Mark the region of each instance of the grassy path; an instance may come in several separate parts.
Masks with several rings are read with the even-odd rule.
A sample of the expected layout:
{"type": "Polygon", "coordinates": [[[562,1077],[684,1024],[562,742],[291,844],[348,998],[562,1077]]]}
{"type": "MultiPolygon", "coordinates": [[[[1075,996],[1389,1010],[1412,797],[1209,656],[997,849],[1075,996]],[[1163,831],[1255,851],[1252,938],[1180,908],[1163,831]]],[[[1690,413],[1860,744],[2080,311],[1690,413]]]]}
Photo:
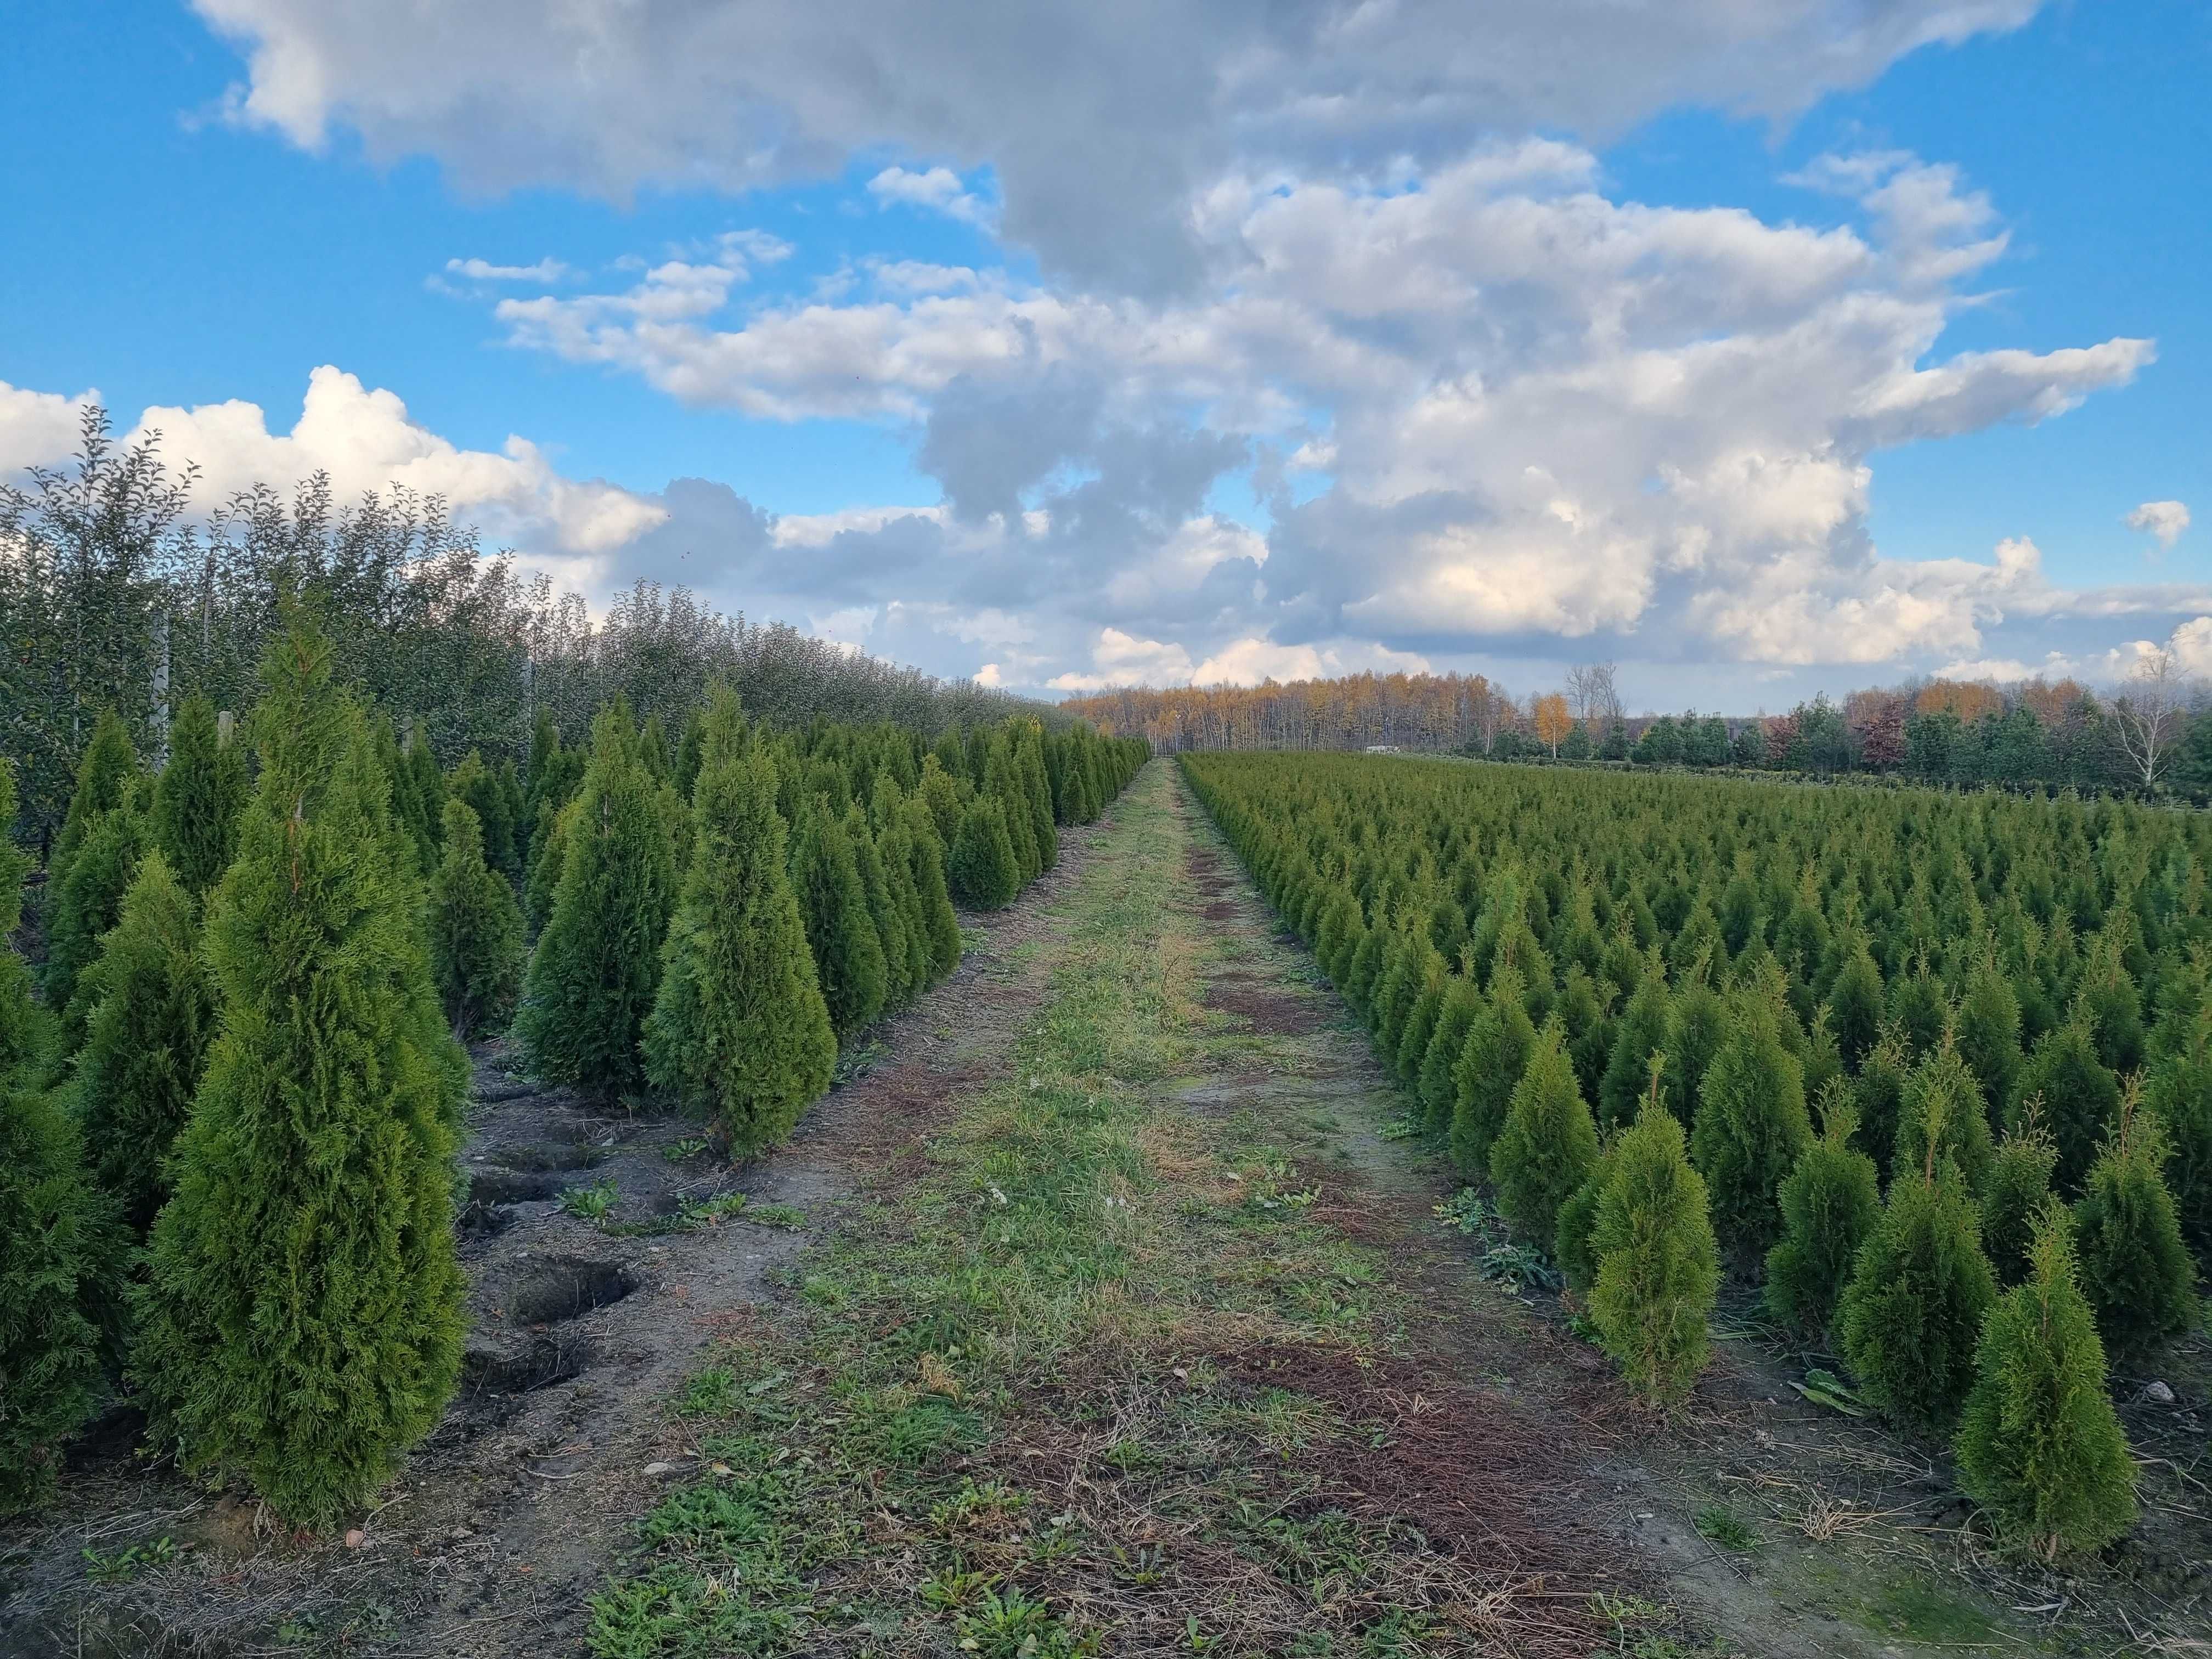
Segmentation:
{"type": "Polygon", "coordinates": [[[1617,1552],[1578,1523],[1572,1425],[1545,1425],[1512,1395],[1439,1350],[1421,1272],[1403,1273],[1396,1200],[1370,1190],[1342,1147],[1335,1109],[1383,1089],[1360,1044],[1246,901],[1224,899],[1230,872],[1196,842],[1194,812],[1169,767],[1153,766],[1118,806],[1042,939],[1038,1005],[913,1155],[878,1169],[750,1328],[729,1340],[672,1407],[708,1472],[663,1499],[592,1607],[591,1648],[604,1659],[748,1654],[1589,1654],[1665,1620],[1606,1559],[1617,1552]]]}

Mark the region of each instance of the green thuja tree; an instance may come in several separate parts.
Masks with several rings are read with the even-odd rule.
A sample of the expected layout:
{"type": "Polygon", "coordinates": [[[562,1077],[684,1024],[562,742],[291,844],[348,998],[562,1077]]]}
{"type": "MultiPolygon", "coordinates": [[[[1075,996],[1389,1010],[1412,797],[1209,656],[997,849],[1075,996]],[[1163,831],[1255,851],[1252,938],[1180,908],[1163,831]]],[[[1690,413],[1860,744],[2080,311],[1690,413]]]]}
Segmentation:
{"type": "Polygon", "coordinates": [[[906,851],[911,861],[913,879],[929,957],[931,982],[943,980],[958,965],[962,948],[957,915],[950,896],[945,844],[938,833],[935,816],[927,801],[918,795],[907,798],[899,809],[907,830],[906,851]]]}
{"type": "Polygon", "coordinates": [[[1884,1015],[1884,987],[1880,970],[1863,939],[1855,941],[1828,993],[1826,1002],[1830,1024],[1846,1070],[1856,1075],[1880,1038],[1884,1015]]]}
{"type": "Polygon", "coordinates": [[[195,898],[204,896],[220,879],[234,854],[238,818],[250,787],[241,745],[222,740],[217,713],[209,698],[197,695],[185,700],[170,729],[171,752],[156,786],[153,835],[176,878],[195,898]]]}
{"type": "Polygon", "coordinates": [[[661,973],[661,950],[674,897],[674,854],[662,800],[663,786],[645,766],[628,710],[618,705],[594,721],[591,759],[563,842],[561,872],[549,917],[531,958],[512,1034],[534,1073],[544,1081],[574,1085],[604,1097],[635,1091],[645,1080],[638,1046],[645,1019],[653,1009],[661,973]]]}
{"type": "Polygon", "coordinates": [[[47,860],[47,886],[50,893],[59,893],[84,840],[104,817],[130,803],[139,777],[138,762],[125,724],[112,707],[102,708],[76,769],[75,785],[64,820],[47,860]]]}
{"type": "Polygon", "coordinates": [[[1730,1030],[1727,1005],[1693,964],[1688,979],[1672,995],[1665,1048],[1669,1059],[1664,1081],[1667,1107],[1683,1124],[1693,1123],[1705,1074],[1730,1030]]]}
{"type": "Polygon", "coordinates": [[[541,934],[550,915],[564,867],[567,848],[574,817],[573,801],[559,806],[548,799],[538,805],[539,823],[534,834],[529,874],[523,894],[523,910],[526,933],[532,940],[541,934]]]}
{"type": "Polygon", "coordinates": [[[154,1226],[132,1370],[149,1404],[149,1434],[190,1468],[245,1476],[277,1514],[303,1527],[325,1527],[365,1503],[440,1416],[458,1378],[464,1322],[453,1224],[453,1161],[468,1064],[440,1018],[422,919],[422,892],[360,711],[331,685],[329,647],[304,626],[273,644],[263,670],[260,782],[240,823],[238,858],[210,898],[204,949],[221,1004],[220,1029],[173,1159],[175,1190],[154,1226]]]}
{"type": "Polygon", "coordinates": [[[2212,1263],[2212,998],[2203,998],[2192,1011],[2168,1021],[2168,1049],[2152,1065],[2144,1082],[2144,1103],[2166,1128],[2173,1152],[2166,1170],[2185,1236],[2203,1261],[2212,1263]]]}
{"type": "Polygon", "coordinates": [[[1597,1263],[1589,1310],[1601,1345],[1632,1389],[1652,1406],[1670,1406],[1686,1397],[1705,1364],[1709,1347],[1709,1322],[1719,1285],[1717,1246],[1708,1213],[1705,1185],[1688,1158],[1680,1122],[1656,1104],[1646,1104],[1635,1123],[1620,1136],[1611,1153],[1612,1173],[1597,1200],[1589,1247],[1597,1263]]]}
{"type": "Polygon", "coordinates": [[[875,843],[884,867],[892,905],[899,919],[906,951],[907,998],[910,1003],[934,981],[934,953],[930,935],[930,919],[915,872],[915,861],[909,844],[910,832],[900,810],[900,805],[895,799],[883,807],[884,822],[875,834],[875,843]]]}
{"type": "Polygon", "coordinates": [[[1419,942],[1413,994],[1400,1029],[1397,1045],[1391,1059],[1394,1072],[1407,1086],[1416,1085],[1445,1000],[1449,969],[1443,954],[1424,938],[1419,942]]]}
{"type": "Polygon", "coordinates": [[[832,813],[826,797],[818,795],[800,819],[791,859],[793,879],[823,997],[834,1031],[843,1039],[872,1023],[884,1011],[886,985],[884,954],[843,821],[832,813]]]}
{"type": "Polygon", "coordinates": [[[2057,1185],[2062,1195],[2077,1194],[2121,1105],[2120,1081],[2099,1059],[2088,1022],[2078,1014],[2043,1036],[2021,1073],[2017,1085],[2019,1100],[2039,1097],[2058,1154],[2057,1185]]]}
{"type": "MultiPolygon", "coordinates": [[[[519,862],[514,844],[516,827],[512,816],[512,805],[497,772],[486,763],[480,751],[471,750],[447,781],[447,799],[462,801],[472,810],[478,822],[483,861],[510,880],[519,862]]],[[[440,842],[442,849],[444,829],[453,822],[441,808],[440,842]]]]}
{"type": "Polygon", "coordinates": [[[949,856],[948,871],[952,894],[970,909],[988,910],[1003,908],[1018,895],[1023,879],[1008,830],[1004,803],[994,795],[978,794],[964,805],[949,856]]]}
{"type": "Polygon", "coordinates": [[[1665,1047],[1671,1004],[1662,969],[1655,956],[1647,964],[1623,1011],[1597,1091],[1597,1115],[1601,1124],[1610,1127],[1627,1123],[1636,1113],[1648,1079],[1650,1057],[1665,1047]]]}
{"type": "Polygon", "coordinates": [[[1453,973],[1448,977],[1434,1026],[1421,1059],[1415,1090],[1424,1121],[1431,1133],[1449,1131],[1456,1099],[1455,1076],[1458,1062],[1466,1048],[1469,1031],[1482,1012],[1484,1002],[1479,988],[1463,974],[1453,973]]]}
{"type": "Polygon", "coordinates": [[[1954,1169],[1969,1191],[1978,1191],[1989,1167],[1993,1143],[1979,1085],[1954,1044],[1947,1038],[1926,1052],[1905,1079],[1899,1099],[1893,1167],[1908,1170],[1925,1164],[1930,1154],[1954,1169]]]}
{"type": "Polygon", "coordinates": [[[1860,1249],[1881,1217],[1878,1176],[1872,1159],[1850,1145],[1857,1117],[1848,1088],[1832,1081],[1820,1097],[1821,1133],[1806,1150],[1778,1191],[1784,1235],[1766,1255],[1765,1304],[1776,1319],[1801,1335],[1816,1340],[1824,1339],[1860,1249]]]}
{"type": "Polygon", "coordinates": [[[1731,1030],[1705,1073],[1690,1143],[1692,1154],[1708,1186],[1715,1228],[1724,1246],[1741,1258],[1753,1261],[1772,1246],[1781,1231],[1778,1189],[1813,1139],[1799,1064],[1784,1048],[1777,1024],[1778,1011],[1763,995],[1754,993],[1739,997],[1731,1030]]]}
{"type": "Polygon", "coordinates": [[[428,889],[428,914],[433,972],[446,1016],[455,1035],[465,1038],[502,1025],[512,1013],[521,979],[525,953],[521,912],[507,878],[488,863],[475,811],[462,796],[448,799],[443,811],[441,854],[428,889]]]}
{"type": "Polygon", "coordinates": [[[147,852],[105,945],[98,974],[100,990],[77,1064],[78,1107],[92,1170],[131,1228],[143,1237],[171,1192],[166,1161],[189,1114],[216,1027],[216,995],[200,955],[197,906],[159,848],[147,852]]]}
{"type": "Polygon", "coordinates": [[[1997,1302],[1982,1327],[1977,1350],[1977,1377],[1965,1405],[1955,1447],[1962,1487],[1978,1504],[2001,1542],[2048,1562],[2064,1552],[2093,1552],[2121,1537],[2131,1528],[2136,1511],[2135,1464],[2107,1392],[2106,1358],[2087,1304],[2077,1287],[2064,1211],[2054,1204],[2040,1214],[2025,1279],[1997,1302]]]}
{"type": "Polygon", "coordinates": [[[2007,1134],[1996,1145],[1978,1192],[1984,1249],[2000,1285],[2019,1285],[2029,1273],[2043,1208],[2051,1200],[2057,1150],[2037,1121],[2036,1103],[2030,1103],[2021,1128],[2007,1134]]]}
{"type": "Polygon", "coordinates": [[[1557,1237],[1559,1209],[1587,1178],[1599,1151],[1595,1120],[1578,1090],[1559,1022],[1553,1020],[1539,1036],[1489,1153],[1489,1170],[1498,1191],[1500,1211],[1524,1233],[1548,1243],[1557,1237]]]}
{"type": "Polygon", "coordinates": [[[1861,1145],[1874,1158],[1885,1180],[1889,1176],[1905,1091],[1911,1069],[1904,1042],[1894,1031],[1886,1031],[1863,1059],[1853,1085],[1859,1115],[1861,1145]]]}
{"type": "Polygon", "coordinates": [[[1052,795],[1043,757],[1042,729],[1033,722],[1024,722],[1017,742],[1016,758],[1031,820],[1032,832],[1039,849],[1041,868],[1048,870],[1056,865],[1059,851],[1052,795]]]}
{"type": "Polygon", "coordinates": [[[43,985],[48,1006],[64,1014],[64,1052],[73,1052],[81,1045],[88,1008],[77,1002],[78,981],[98,959],[102,939],[117,921],[124,899],[150,840],[147,821],[134,798],[99,817],[81,842],[52,906],[43,985]]]}
{"type": "Polygon", "coordinates": [[[2168,1147],[2162,1124],[2142,1105],[2131,1085],[2105,1148],[2092,1166],[2074,1213],[2081,1289],[2096,1315],[2099,1330],[2114,1355],[2133,1358],[2194,1328],[2198,1315],[2195,1265],[2181,1237],[2176,1206],[2161,1174],[2168,1147]]]}
{"type": "Polygon", "coordinates": [[[1923,1429],[1942,1427],[1951,1422],[1972,1382],[1974,1344],[1984,1316],[1995,1297],[1996,1286],[1980,1247],[1977,1212],[1955,1173],[1930,1158],[1917,1170],[1900,1170],[1892,1183],[1881,1219],[1862,1247],[1838,1305],[1836,1328],[1845,1358],[1869,1399],[1897,1420],[1923,1429]]]}
{"type": "Polygon", "coordinates": [[[1492,1146],[1504,1121],[1537,1043],[1538,1034],[1527,1012],[1519,974],[1509,966],[1498,970],[1481,1009],[1472,1024],[1452,1073],[1454,1097],[1449,1138],[1450,1154],[1462,1173],[1473,1179],[1488,1169],[1492,1146]]]}
{"type": "Polygon", "coordinates": [[[63,1445],[96,1408],[110,1352],[105,1330],[123,1244],[109,1204],[88,1176],[78,1128],[50,1095],[32,1088],[25,1074],[34,1019],[27,969],[7,942],[17,925],[23,864],[9,837],[15,799],[13,769],[0,759],[0,1516],[40,1505],[52,1492],[63,1445]]]}
{"type": "Polygon", "coordinates": [[[1959,1055],[1978,1082],[1982,1098],[1998,1106],[2012,1099],[2024,1060],[2021,1047],[2021,1013],[2018,996],[1992,956],[1985,953],[1969,977],[1954,1022],[1954,1038],[1959,1055]]]}
{"type": "Polygon", "coordinates": [[[868,913],[881,945],[884,964],[884,1008],[899,1009],[909,1005],[922,988],[914,975],[915,957],[910,948],[908,920],[900,904],[878,844],[863,811],[856,802],[847,808],[843,820],[844,832],[852,848],[868,913]]]}
{"type": "Polygon", "coordinates": [[[819,988],[798,898],[790,882],[773,767],[757,744],[749,739],[734,695],[720,688],[708,708],[701,770],[693,791],[695,848],[665,948],[665,969],[643,1041],[647,1071],[655,1085],[717,1121],[736,1154],[750,1154],[786,1139],[806,1106],[829,1088],[836,1062],[836,1039],[819,988]]]}

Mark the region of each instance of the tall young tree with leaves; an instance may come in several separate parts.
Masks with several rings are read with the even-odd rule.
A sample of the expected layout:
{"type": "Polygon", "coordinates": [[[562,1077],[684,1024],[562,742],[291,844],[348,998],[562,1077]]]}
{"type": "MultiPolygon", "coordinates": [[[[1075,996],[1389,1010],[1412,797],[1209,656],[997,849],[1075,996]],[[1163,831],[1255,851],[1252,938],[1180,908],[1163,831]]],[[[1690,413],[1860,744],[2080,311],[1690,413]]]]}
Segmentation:
{"type": "Polygon", "coordinates": [[[747,733],[734,694],[720,687],[706,717],[702,768],[694,789],[694,851],[668,939],[660,990],[644,1035],[645,1062],[654,1085],[716,1119],[736,1153],[752,1153],[785,1139],[806,1105],[829,1088],[837,1047],[787,870],[784,825],[775,810],[776,781],[769,761],[747,733]]]}
{"type": "Polygon", "coordinates": [[[102,708],[76,769],[75,786],[63,824],[47,860],[48,889],[58,894],[84,842],[102,818],[130,804],[139,776],[138,761],[125,723],[111,707],[102,708]]]}
{"type": "Polygon", "coordinates": [[[359,709],[331,688],[329,646],[298,624],[265,662],[259,785],[240,825],[239,855],[210,900],[205,951],[220,995],[221,1028],[175,1155],[176,1191],[155,1221],[133,1370],[149,1401],[155,1442],[176,1446],[186,1467],[245,1475],[280,1516],[306,1526],[325,1527],[366,1501],[439,1417],[457,1379],[464,1323],[453,1228],[453,1164],[468,1066],[441,1019],[430,976],[419,886],[359,709]]]}
{"type": "Polygon", "coordinates": [[[661,972],[661,950],[674,900],[674,855],[661,799],[662,786],[644,764],[629,711],[619,704],[593,722],[592,756],[564,841],[561,873],[549,917],[530,961],[512,1035],[537,1074],[547,1081],[573,1084],[605,1097],[636,1091],[645,1080],[638,1046],[645,1019],[653,1006],[661,972]]]}

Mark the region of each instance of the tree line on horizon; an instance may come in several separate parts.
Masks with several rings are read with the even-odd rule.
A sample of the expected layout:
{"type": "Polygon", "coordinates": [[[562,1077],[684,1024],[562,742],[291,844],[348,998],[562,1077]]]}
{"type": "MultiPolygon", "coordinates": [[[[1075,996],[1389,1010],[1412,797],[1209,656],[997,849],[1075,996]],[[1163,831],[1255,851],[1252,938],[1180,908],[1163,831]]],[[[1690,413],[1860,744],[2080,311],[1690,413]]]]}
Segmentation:
{"type": "Polygon", "coordinates": [[[97,406],[84,411],[78,454],[62,469],[33,469],[24,483],[0,483],[0,749],[15,765],[20,831],[42,854],[62,826],[77,757],[102,708],[113,708],[138,749],[155,753],[170,709],[197,693],[222,710],[241,710],[255,698],[259,664],[293,605],[306,605],[329,640],[332,675],[452,765],[474,750],[493,764],[523,760],[541,711],[573,733],[620,696],[635,713],[679,730],[716,680],[735,690],[752,718],[776,724],[890,721],[929,735],[1024,713],[1057,728],[1070,719],[1051,706],[883,661],[776,623],[723,615],[687,589],[637,581],[594,619],[582,598],[483,547],[473,527],[453,521],[441,500],[398,489],[343,503],[320,473],[285,491],[264,483],[235,492],[204,517],[193,512],[197,471],[167,464],[156,434],[120,443],[97,406]]]}
{"type": "Polygon", "coordinates": [[[1851,692],[1838,704],[1822,693],[1778,715],[1733,716],[1697,713],[1626,714],[1614,690],[1611,664],[1577,665],[1562,690],[1517,698],[1482,674],[1373,674],[1237,687],[1121,688],[1064,702],[1060,708],[1111,732],[1146,738],[1156,753],[1254,750],[1330,750],[1382,747],[1492,759],[1889,778],[1942,787],[2179,793],[2212,798],[2212,705],[2162,653],[2108,697],[2073,679],[2035,678],[2002,685],[1940,678],[1851,692]]]}

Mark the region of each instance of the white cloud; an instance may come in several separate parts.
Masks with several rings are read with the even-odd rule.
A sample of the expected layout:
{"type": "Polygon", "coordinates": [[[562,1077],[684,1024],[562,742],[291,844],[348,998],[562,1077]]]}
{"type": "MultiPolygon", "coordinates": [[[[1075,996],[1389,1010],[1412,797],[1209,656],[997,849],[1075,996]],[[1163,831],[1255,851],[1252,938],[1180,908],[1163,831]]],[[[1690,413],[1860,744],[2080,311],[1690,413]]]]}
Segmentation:
{"type": "Polygon", "coordinates": [[[988,223],[990,207],[979,195],[969,191],[963,180],[950,168],[939,166],[918,172],[897,166],[886,167],[868,181],[866,190],[882,205],[902,204],[935,211],[960,221],[978,225],[988,223]]]}
{"type": "Polygon", "coordinates": [[[445,269],[447,273],[477,282],[514,282],[544,283],[561,282],[572,274],[571,268],[561,260],[549,256],[528,265],[495,264],[477,257],[448,258],[445,269]]]}
{"type": "Polygon", "coordinates": [[[72,453],[84,411],[100,402],[100,393],[89,390],[73,398],[21,388],[0,380],[0,480],[32,466],[54,464],[72,453]]]}
{"type": "Polygon", "coordinates": [[[2130,527],[2151,535],[2159,544],[2161,550],[2170,550],[2191,522],[2188,507],[2180,501],[2168,500],[2143,502],[2125,515],[2124,523],[2130,527]]]}
{"type": "Polygon", "coordinates": [[[1050,689],[1067,692],[1092,691],[1115,685],[1158,685],[1187,684],[1191,678],[1192,661],[1187,651],[1178,644],[1134,637],[1118,629],[1109,626],[1100,630],[1091,650],[1091,672],[1066,672],[1044,683],[1050,689]]]}
{"type": "Polygon", "coordinates": [[[1285,681],[1340,677],[1364,672],[1418,673],[1429,672],[1431,664],[1419,654],[1395,652],[1362,642],[1348,641],[1318,648],[1310,645],[1284,646],[1255,637],[1234,641],[1206,659],[1190,675],[1194,684],[1256,685],[1268,679],[1285,681]]]}

